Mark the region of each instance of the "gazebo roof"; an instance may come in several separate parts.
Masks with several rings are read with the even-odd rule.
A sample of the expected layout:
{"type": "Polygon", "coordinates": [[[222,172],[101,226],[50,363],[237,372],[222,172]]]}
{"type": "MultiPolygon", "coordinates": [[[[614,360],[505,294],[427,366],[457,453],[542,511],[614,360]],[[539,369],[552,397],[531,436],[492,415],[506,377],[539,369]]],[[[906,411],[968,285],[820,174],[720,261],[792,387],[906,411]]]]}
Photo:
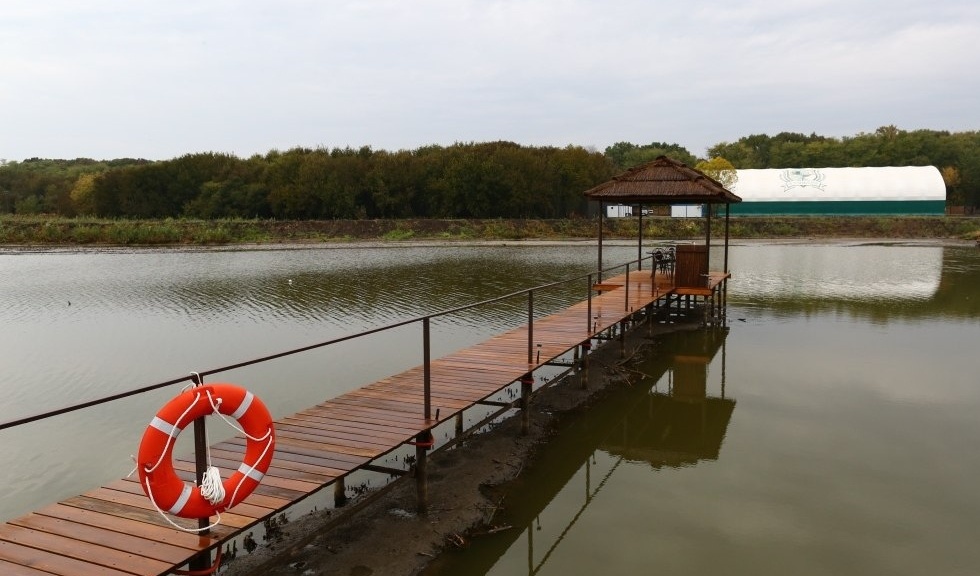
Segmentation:
{"type": "Polygon", "coordinates": [[[631,168],[611,180],[585,191],[585,196],[594,201],[622,203],[627,204],[724,204],[741,202],[741,198],[729,191],[721,184],[703,173],[680,162],[661,155],[654,160],[631,168]]]}

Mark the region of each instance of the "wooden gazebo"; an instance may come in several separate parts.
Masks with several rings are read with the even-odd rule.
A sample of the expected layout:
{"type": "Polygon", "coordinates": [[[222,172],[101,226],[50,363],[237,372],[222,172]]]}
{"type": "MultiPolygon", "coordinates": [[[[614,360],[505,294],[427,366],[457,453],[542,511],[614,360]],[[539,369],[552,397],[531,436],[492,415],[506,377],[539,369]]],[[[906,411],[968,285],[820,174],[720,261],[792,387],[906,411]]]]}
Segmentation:
{"type": "MultiPolygon", "coordinates": [[[[643,253],[643,207],[647,205],[707,205],[705,212],[705,244],[679,244],[673,248],[674,261],[670,265],[669,291],[667,298],[668,308],[672,300],[685,301],[688,307],[699,299],[704,299],[704,322],[714,322],[715,310],[720,310],[723,322],[727,300],[727,282],[731,275],[728,268],[730,203],[741,202],[741,198],[729,191],[720,183],[698,170],[665,156],[660,156],[654,160],[632,168],[608,181],[584,192],[588,199],[599,202],[598,251],[598,274],[601,285],[603,266],[603,225],[607,204],[633,205],[639,208],[639,231],[637,249],[637,259],[642,267],[643,253]],[[711,242],[711,205],[725,204],[724,262],[720,272],[710,271],[709,257],[711,242]]],[[[652,271],[654,290],[658,290],[657,265],[653,265],[652,271]]]]}
{"type": "Polygon", "coordinates": [[[698,170],[665,156],[660,156],[654,160],[632,168],[604,183],[587,190],[584,194],[589,199],[600,203],[598,242],[598,268],[601,274],[602,267],[603,225],[606,204],[618,204],[639,206],[639,218],[638,259],[642,259],[643,229],[643,205],[708,204],[705,216],[705,244],[697,251],[704,254],[704,269],[692,280],[696,285],[684,287],[706,287],[699,277],[706,276],[709,264],[707,254],[711,244],[711,204],[725,204],[725,238],[723,272],[728,274],[729,216],[729,204],[741,202],[741,198],[728,190],[720,183],[698,170]]]}

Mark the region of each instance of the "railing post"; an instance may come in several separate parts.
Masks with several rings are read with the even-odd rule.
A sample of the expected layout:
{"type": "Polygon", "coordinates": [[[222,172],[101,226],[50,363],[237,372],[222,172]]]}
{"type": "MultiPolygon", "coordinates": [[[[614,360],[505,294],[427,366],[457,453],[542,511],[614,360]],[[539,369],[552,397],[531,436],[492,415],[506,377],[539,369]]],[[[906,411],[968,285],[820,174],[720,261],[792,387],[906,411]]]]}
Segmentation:
{"type": "Polygon", "coordinates": [[[533,338],[533,321],[534,317],[533,296],[533,290],[528,290],[528,335],[527,352],[528,364],[533,364],[534,360],[533,349],[534,351],[533,338]]]}
{"type": "Polygon", "coordinates": [[[587,334],[591,337],[592,331],[592,294],[593,290],[592,275],[589,273],[588,278],[587,305],[587,318],[586,316],[587,324],[587,334]]]}
{"type": "MultiPolygon", "coordinates": [[[[415,474],[417,493],[417,513],[421,515],[427,514],[428,493],[427,470],[427,451],[431,444],[431,432],[426,431],[418,434],[415,439],[416,451],[415,474]]],[[[424,417],[428,426],[431,416],[431,352],[430,329],[430,316],[422,319],[423,331],[423,382],[424,404],[424,417]]]]}
{"type": "Polygon", "coordinates": [[[424,317],[423,321],[423,381],[424,403],[424,417],[427,421],[431,419],[431,369],[430,360],[431,356],[430,335],[430,317],[424,317]]]}
{"type": "MultiPolygon", "coordinates": [[[[207,456],[208,449],[207,442],[207,432],[205,418],[196,418],[193,423],[195,454],[195,472],[196,482],[198,486],[202,485],[208,467],[207,456]]],[[[189,561],[188,566],[191,571],[205,570],[211,567],[211,554],[207,550],[196,555],[189,561]]],[[[203,386],[203,380],[198,373],[192,373],[192,380],[196,386],[203,386]]],[[[199,518],[198,523],[198,529],[208,528],[210,518],[199,518]]],[[[199,533],[203,535],[209,534],[211,530],[204,530],[199,533]]]]}
{"type": "Polygon", "coordinates": [[[630,269],[630,265],[628,262],[626,265],[625,294],[624,299],[624,311],[629,311],[629,289],[630,269]]]}

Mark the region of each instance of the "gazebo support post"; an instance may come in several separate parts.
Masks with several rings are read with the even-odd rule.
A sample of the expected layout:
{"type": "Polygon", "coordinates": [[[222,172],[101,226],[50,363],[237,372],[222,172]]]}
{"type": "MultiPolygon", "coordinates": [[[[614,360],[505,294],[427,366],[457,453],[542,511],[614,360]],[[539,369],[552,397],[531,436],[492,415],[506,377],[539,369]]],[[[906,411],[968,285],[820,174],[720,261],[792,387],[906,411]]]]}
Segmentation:
{"type": "Polygon", "coordinates": [[[637,271],[642,270],[642,256],[643,234],[643,215],[642,204],[636,206],[639,213],[638,227],[638,231],[637,264],[637,271]]]}
{"type": "Polygon", "coordinates": [[[706,214],[705,237],[707,270],[710,271],[710,257],[711,235],[711,203],[705,204],[706,214]]]}
{"type": "Polygon", "coordinates": [[[599,207],[598,238],[598,266],[597,271],[598,277],[597,282],[601,282],[602,278],[603,260],[602,250],[603,246],[603,222],[605,210],[605,203],[600,200],[599,207]]]}
{"type": "Polygon", "coordinates": [[[725,234],[724,257],[724,265],[723,270],[726,274],[729,273],[728,257],[729,253],[730,229],[730,203],[725,203],[726,210],[725,213],[725,234]]]}

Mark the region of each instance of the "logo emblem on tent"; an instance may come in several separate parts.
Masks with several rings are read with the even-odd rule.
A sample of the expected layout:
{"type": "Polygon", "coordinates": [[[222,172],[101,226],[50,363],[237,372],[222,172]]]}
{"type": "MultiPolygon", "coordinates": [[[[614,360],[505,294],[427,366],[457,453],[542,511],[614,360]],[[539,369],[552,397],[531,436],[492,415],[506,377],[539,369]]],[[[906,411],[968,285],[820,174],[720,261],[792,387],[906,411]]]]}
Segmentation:
{"type": "Polygon", "coordinates": [[[807,168],[803,169],[784,169],[780,175],[780,178],[783,182],[783,189],[786,191],[798,187],[805,188],[809,187],[821,190],[825,188],[826,184],[824,183],[825,175],[817,169],[807,168]]]}

